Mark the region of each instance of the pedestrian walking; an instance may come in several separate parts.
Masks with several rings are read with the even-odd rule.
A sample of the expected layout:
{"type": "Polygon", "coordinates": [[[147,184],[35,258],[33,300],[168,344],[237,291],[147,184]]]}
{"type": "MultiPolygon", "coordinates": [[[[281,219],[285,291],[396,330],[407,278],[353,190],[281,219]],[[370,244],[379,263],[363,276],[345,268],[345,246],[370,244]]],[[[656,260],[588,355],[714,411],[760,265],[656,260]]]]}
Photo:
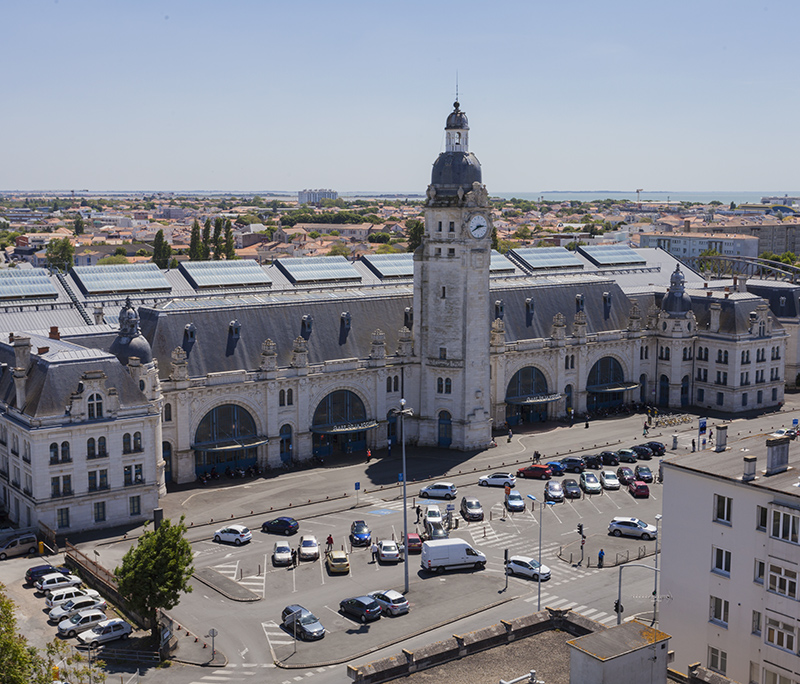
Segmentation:
{"type": "Polygon", "coordinates": [[[534,451],[533,459],[535,464],[539,464],[540,462],[541,455],[540,454],[538,451],[534,451]]]}
{"type": "Polygon", "coordinates": [[[326,541],[327,545],[327,547],[326,551],[329,552],[332,550],[334,542],[332,535],[329,534],[326,541]]]}
{"type": "Polygon", "coordinates": [[[691,442],[692,448],[692,452],[695,452],[696,450],[696,440],[694,439],[693,438],[691,442]]]}
{"type": "Polygon", "coordinates": [[[585,429],[588,429],[589,427],[589,419],[588,414],[585,419],[585,429]]]}
{"type": "Polygon", "coordinates": [[[511,443],[513,435],[511,429],[509,429],[508,433],[507,442],[511,443]]]}
{"type": "Polygon", "coordinates": [[[373,541],[372,546],[371,544],[372,563],[376,563],[377,562],[378,552],[378,548],[377,543],[373,541]]]}
{"type": "Polygon", "coordinates": [[[296,569],[298,562],[298,558],[297,551],[293,548],[291,553],[292,563],[292,567],[296,569]]]}
{"type": "Polygon", "coordinates": [[[709,429],[709,442],[713,442],[713,429],[709,429]]]}
{"type": "Polygon", "coordinates": [[[416,524],[420,523],[422,513],[422,509],[420,505],[417,505],[415,511],[416,509],[416,524]]]}
{"type": "Polygon", "coordinates": [[[367,462],[370,462],[371,458],[371,451],[368,447],[367,449],[367,462]]]}
{"type": "Polygon", "coordinates": [[[598,568],[603,568],[604,564],[604,558],[605,554],[603,549],[601,548],[598,554],[598,568]]]}

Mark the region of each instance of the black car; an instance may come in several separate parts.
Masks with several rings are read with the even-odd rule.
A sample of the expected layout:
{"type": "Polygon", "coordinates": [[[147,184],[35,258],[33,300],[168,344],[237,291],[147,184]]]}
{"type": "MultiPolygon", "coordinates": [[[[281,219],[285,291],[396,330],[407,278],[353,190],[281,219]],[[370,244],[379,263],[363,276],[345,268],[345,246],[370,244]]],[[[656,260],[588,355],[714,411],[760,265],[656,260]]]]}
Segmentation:
{"type": "Polygon", "coordinates": [[[287,535],[287,536],[297,532],[299,528],[298,523],[294,518],[284,516],[268,521],[262,524],[262,532],[267,532],[287,535]]]}
{"type": "Polygon", "coordinates": [[[63,565],[56,566],[45,564],[43,565],[33,566],[26,571],[25,580],[28,585],[32,585],[39,579],[45,575],[55,573],[57,572],[66,575],[70,573],[70,569],[63,565]]]}
{"type": "Polygon", "coordinates": [[[580,473],[585,470],[586,466],[583,459],[579,457],[566,457],[560,460],[564,466],[565,472],[569,472],[580,473]]]}
{"type": "Polygon", "coordinates": [[[581,498],[582,493],[581,489],[578,484],[574,479],[569,478],[562,481],[562,486],[565,498],[577,499],[581,498]]]}
{"type": "Polygon", "coordinates": [[[648,447],[653,452],[655,456],[660,457],[664,455],[666,451],[666,447],[663,443],[656,441],[651,441],[644,444],[644,446],[648,447]]]}
{"type": "Polygon", "coordinates": [[[323,638],[325,634],[324,628],[317,617],[312,613],[300,605],[290,605],[285,607],[282,613],[282,619],[284,628],[290,633],[295,634],[302,640],[314,640],[323,638]]]}
{"type": "Polygon", "coordinates": [[[342,600],[340,603],[340,612],[360,620],[363,623],[381,618],[382,609],[379,603],[373,598],[369,596],[360,596],[342,600]]]}
{"type": "Polygon", "coordinates": [[[617,477],[621,484],[621,485],[626,486],[628,485],[636,479],[634,473],[632,469],[626,466],[621,466],[616,470],[617,477]]]}
{"type": "Polygon", "coordinates": [[[631,449],[621,449],[616,452],[620,463],[637,463],[637,458],[636,453],[631,449]]]}
{"type": "Polygon", "coordinates": [[[586,455],[582,457],[586,468],[601,469],[603,464],[602,459],[600,454],[593,454],[589,455],[586,455]]]}
{"type": "Polygon", "coordinates": [[[619,457],[616,452],[612,451],[602,451],[600,455],[603,465],[614,466],[618,466],[620,462],[619,457]]]}
{"type": "Polygon", "coordinates": [[[634,470],[634,479],[647,483],[654,483],[653,475],[649,467],[644,465],[637,465],[634,470]]]}
{"type": "Polygon", "coordinates": [[[631,446],[631,450],[635,453],[637,458],[643,460],[651,460],[653,457],[653,451],[645,446],[639,445],[631,446]]]}

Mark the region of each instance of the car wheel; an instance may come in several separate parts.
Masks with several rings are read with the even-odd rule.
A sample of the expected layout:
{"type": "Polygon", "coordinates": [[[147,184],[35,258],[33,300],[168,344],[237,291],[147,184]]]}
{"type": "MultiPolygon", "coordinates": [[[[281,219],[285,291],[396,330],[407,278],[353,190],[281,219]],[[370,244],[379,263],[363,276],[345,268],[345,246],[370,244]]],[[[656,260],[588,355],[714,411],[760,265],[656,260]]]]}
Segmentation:
{"type": "Polygon", "coordinates": [[[90,644],[90,648],[92,649],[96,649],[98,647],[99,643],[98,641],[92,641],[90,644]]]}
{"type": "Polygon", "coordinates": [[[72,638],[76,636],[76,634],[75,630],[71,630],[67,633],[67,637],[70,638],[72,638]]]}
{"type": "Polygon", "coordinates": [[[214,542],[219,543],[221,542],[219,535],[215,535],[214,538],[214,542]]]}
{"type": "Polygon", "coordinates": [[[649,541],[651,538],[649,534],[648,533],[644,533],[641,538],[643,539],[641,540],[649,541]]]}
{"type": "Polygon", "coordinates": [[[36,547],[30,547],[27,554],[32,555],[37,551],[36,547]]]}
{"type": "Polygon", "coordinates": [[[615,529],[612,534],[616,537],[621,537],[621,532],[619,529],[615,529]]]}
{"type": "Polygon", "coordinates": [[[488,481],[484,480],[482,480],[478,482],[479,486],[488,486],[488,481]]]}
{"type": "Polygon", "coordinates": [[[536,581],[539,581],[539,575],[537,574],[533,574],[532,579],[536,581]]]}
{"type": "Polygon", "coordinates": [[[366,615],[361,615],[360,620],[363,623],[361,624],[365,624],[367,622],[367,618],[366,615]]]}
{"type": "Polygon", "coordinates": [[[237,537],[234,541],[234,545],[236,546],[240,546],[241,544],[241,540],[238,538],[237,537]]]}
{"type": "Polygon", "coordinates": [[[541,477],[542,480],[546,480],[548,479],[546,474],[542,474],[541,477]]]}
{"type": "Polygon", "coordinates": [[[420,493],[420,497],[423,498],[429,498],[429,493],[425,491],[421,492],[420,493]]]}
{"type": "Polygon", "coordinates": [[[452,500],[456,497],[453,496],[455,495],[449,494],[445,496],[446,501],[447,500],[452,500]]]}
{"type": "Polygon", "coordinates": [[[5,553],[0,553],[0,560],[5,560],[7,558],[7,554],[5,553]]]}
{"type": "Polygon", "coordinates": [[[121,637],[120,637],[123,641],[128,639],[129,635],[128,633],[123,633],[121,637]]]}
{"type": "Polygon", "coordinates": [[[290,534],[290,530],[288,529],[284,531],[284,535],[287,536],[291,535],[290,534]]]}

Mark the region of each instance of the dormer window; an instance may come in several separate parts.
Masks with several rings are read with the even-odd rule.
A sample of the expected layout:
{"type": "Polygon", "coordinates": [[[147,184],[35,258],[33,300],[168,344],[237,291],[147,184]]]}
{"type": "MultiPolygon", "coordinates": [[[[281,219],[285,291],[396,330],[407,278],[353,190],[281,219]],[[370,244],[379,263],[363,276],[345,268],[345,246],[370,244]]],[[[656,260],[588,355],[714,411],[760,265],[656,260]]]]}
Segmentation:
{"type": "Polygon", "coordinates": [[[575,299],[576,305],[576,312],[580,312],[584,311],[584,297],[582,294],[578,294],[575,299]]]}
{"type": "Polygon", "coordinates": [[[504,319],[504,304],[503,300],[495,300],[495,319],[504,319]]]}
{"type": "Polygon", "coordinates": [[[240,335],[241,325],[238,320],[234,320],[229,323],[229,336],[233,339],[239,339],[240,335]]]}
{"type": "Polygon", "coordinates": [[[406,307],[404,311],[404,326],[410,330],[413,328],[413,309],[410,307],[406,307]]]}
{"type": "Polygon", "coordinates": [[[307,314],[302,317],[301,322],[301,336],[307,340],[311,333],[313,325],[313,315],[307,314]]]}
{"type": "Polygon", "coordinates": [[[351,326],[351,314],[348,312],[342,312],[340,318],[340,323],[341,327],[345,330],[349,330],[351,326]]]}
{"type": "Polygon", "coordinates": [[[102,395],[95,393],[88,398],[87,405],[88,420],[95,420],[103,418],[103,406],[102,395]]]}
{"type": "Polygon", "coordinates": [[[184,331],[184,336],[186,340],[193,341],[196,339],[196,326],[192,323],[190,323],[185,326],[184,331]]]}

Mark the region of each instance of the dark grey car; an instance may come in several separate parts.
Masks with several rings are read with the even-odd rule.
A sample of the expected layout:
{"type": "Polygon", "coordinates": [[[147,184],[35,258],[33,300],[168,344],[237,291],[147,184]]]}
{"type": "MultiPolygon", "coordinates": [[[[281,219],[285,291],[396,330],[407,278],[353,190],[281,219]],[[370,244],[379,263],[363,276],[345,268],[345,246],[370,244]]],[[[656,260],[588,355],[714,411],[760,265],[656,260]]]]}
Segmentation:
{"type": "Polygon", "coordinates": [[[317,617],[312,613],[301,606],[294,604],[285,607],[282,613],[282,622],[285,629],[292,634],[296,634],[299,639],[304,640],[315,640],[323,638],[325,634],[325,630],[317,617]]]}
{"type": "Polygon", "coordinates": [[[480,503],[478,499],[474,497],[462,497],[460,508],[461,513],[465,520],[470,521],[480,521],[484,519],[484,514],[480,503]]]}

